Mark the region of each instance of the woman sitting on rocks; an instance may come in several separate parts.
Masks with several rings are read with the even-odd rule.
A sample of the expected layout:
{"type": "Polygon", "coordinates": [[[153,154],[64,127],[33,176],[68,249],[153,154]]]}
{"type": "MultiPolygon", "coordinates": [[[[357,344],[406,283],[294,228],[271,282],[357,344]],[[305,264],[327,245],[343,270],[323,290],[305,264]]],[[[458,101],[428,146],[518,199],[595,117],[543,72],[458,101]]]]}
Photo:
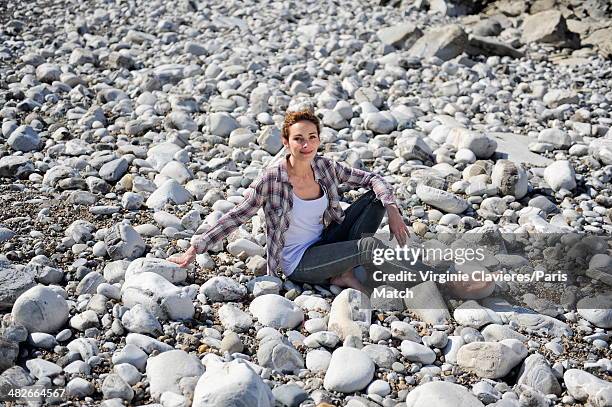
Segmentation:
{"type": "Polygon", "coordinates": [[[354,269],[361,265],[368,271],[377,269],[389,274],[400,274],[403,270],[416,268],[409,261],[397,260],[384,261],[381,265],[374,265],[374,249],[385,249],[389,247],[374,235],[378,229],[383,217],[387,213],[390,231],[401,247],[406,243],[409,232],[397,205],[392,186],[379,175],[353,168],[317,154],[320,143],[320,121],[309,109],[287,113],[282,128],[282,141],[288,152],[278,163],[265,169],[249,188],[244,201],[219,219],[216,225],[203,234],[194,236],[191,241],[192,246],[182,255],[169,259],[184,267],[191,263],[197,254],[203,252],[254,216],[263,204],[267,231],[267,271],[269,275],[276,275],[279,268],[291,280],[299,283],[322,284],[326,283],[368,291],[354,273],[354,269]],[[340,207],[339,184],[371,189],[344,210],[340,207]]]}

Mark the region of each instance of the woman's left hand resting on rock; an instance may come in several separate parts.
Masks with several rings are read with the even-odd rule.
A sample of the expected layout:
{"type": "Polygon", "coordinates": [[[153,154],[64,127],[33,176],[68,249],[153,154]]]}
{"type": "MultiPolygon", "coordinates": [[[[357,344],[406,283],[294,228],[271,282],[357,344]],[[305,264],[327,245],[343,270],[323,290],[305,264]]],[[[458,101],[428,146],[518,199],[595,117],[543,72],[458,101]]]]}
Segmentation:
{"type": "MultiPolygon", "coordinates": [[[[409,235],[409,231],[407,226],[404,221],[400,213],[398,208],[394,205],[387,206],[387,211],[389,227],[392,236],[394,236],[400,246],[404,246],[406,243],[409,235]]],[[[390,236],[390,240],[392,239],[390,236]]]]}
{"type": "Polygon", "coordinates": [[[185,268],[191,263],[192,263],[196,256],[197,252],[195,247],[191,246],[185,253],[169,257],[167,260],[177,264],[181,267],[185,268]]]}

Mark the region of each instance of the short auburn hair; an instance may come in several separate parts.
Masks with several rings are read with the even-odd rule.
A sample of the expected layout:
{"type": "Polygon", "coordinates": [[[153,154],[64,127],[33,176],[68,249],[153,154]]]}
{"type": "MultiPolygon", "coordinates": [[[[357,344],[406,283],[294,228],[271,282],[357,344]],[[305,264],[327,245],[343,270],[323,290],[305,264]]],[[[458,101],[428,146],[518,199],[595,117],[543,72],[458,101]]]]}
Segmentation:
{"type": "Polygon", "coordinates": [[[281,132],[282,138],[289,139],[289,127],[296,123],[300,121],[308,121],[314,124],[317,128],[317,134],[320,135],[321,129],[320,121],[316,115],[310,110],[301,110],[297,111],[291,111],[286,113],[282,127],[281,132]]]}

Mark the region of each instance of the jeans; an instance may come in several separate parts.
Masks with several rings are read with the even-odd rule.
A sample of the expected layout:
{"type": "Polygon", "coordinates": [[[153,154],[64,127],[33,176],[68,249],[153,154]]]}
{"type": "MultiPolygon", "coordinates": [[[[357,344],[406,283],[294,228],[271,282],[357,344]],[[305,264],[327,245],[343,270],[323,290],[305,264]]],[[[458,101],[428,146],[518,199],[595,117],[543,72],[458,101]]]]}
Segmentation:
{"type": "Polygon", "coordinates": [[[293,281],[301,283],[320,284],[328,283],[330,279],[356,267],[361,265],[368,271],[380,270],[387,274],[400,274],[403,270],[416,269],[424,267],[420,262],[414,265],[402,259],[386,260],[380,265],[374,265],[374,249],[385,249],[389,247],[379,239],[373,236],[378,229],[386,210],[380,200],[376,198],[374,192],[370,190],[355,201],[345,210],[345,218],[341,224],[333,222],[323,230],[321,239],[309,247],[304,253],[298,265],[288,278],[293,281]]]}

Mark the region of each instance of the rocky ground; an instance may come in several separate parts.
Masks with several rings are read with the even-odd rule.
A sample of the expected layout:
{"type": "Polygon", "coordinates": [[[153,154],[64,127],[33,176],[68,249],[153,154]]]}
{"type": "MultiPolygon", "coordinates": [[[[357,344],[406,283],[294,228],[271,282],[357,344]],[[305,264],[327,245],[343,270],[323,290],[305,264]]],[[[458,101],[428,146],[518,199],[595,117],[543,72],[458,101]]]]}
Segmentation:
{"type": "MultiPolygon", "coordinates": [[[[611,406],[612,260],[609,239],[612,229],[612,62],[612,6],[604,1],[397,1],[271,2],[209,1],[147,2],[90,0],[78,2],[0,2],[0,178],[0,313],[0,400],[7,403],[85,405],[244,406],[537,406],[570,405],[611,406]],[[381,299],[333,286],[300,286],[265,274],[265,224],[259,214],[183,270],[167,260],[242,200],[245,189],[281,149],[279,125],[287,109],[312,104],[323,123],[321,154],[381,174],[392,184],[414,240],[439,247],[484,247],[489,255],[479,266],[509,276],[544,268],[564,270],[569,280],[534,284],[499,281],[491,295],[478,301],[450,299],[441,283],[426,282],[414,288],[415,299],[381,299]]],[[[344,206],[366,190],[346,189],[344,206]]],[[[389,236],[385,219],[378,234],[389,236]]]]}

